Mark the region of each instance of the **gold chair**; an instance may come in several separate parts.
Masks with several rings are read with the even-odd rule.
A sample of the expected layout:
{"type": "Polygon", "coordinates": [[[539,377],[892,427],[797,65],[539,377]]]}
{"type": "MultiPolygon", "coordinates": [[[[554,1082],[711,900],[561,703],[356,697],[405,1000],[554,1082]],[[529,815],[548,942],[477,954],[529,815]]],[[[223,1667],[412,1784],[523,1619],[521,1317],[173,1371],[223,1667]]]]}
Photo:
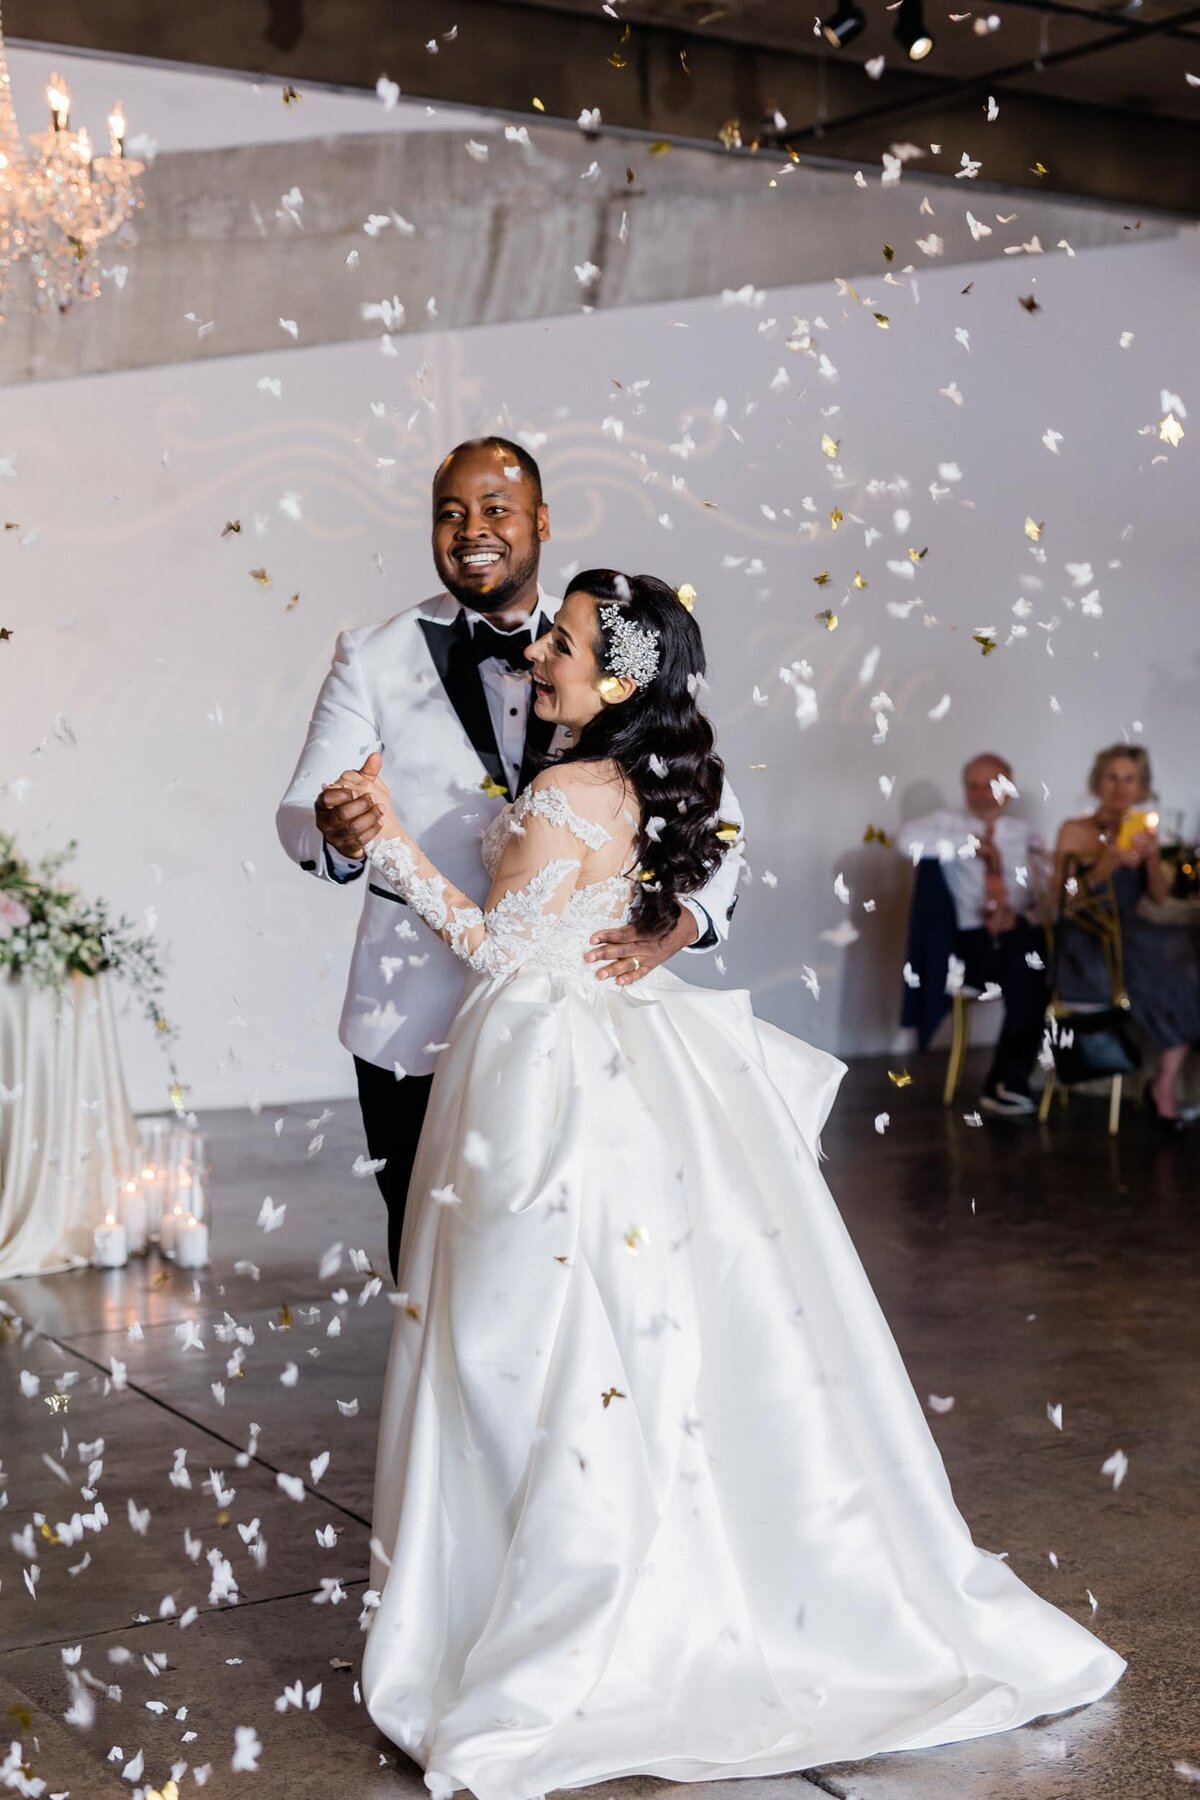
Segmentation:
{"type": "MultiPolygon", "coordinates": [[[[1111,876],[1095,887],[1086,882],[1086,870],[1076,869],[1076,890],[1067,913],[1067,890],[1071,872],[1069,866],[1058,873],[1059,903],[1055,920],[1046,922],[1051,949],[1052,993],[1046,1017],[1067,1026],[1070,1020],[1118,1007],[1128,1011],[1129,1003],[1124,984],[1120,917],[1111,876]],[[1108,975],[1112,1000],[1093,1004],[1065,1004],[1057,995],[1058,941],[1065,917],[1100,940],[1108,975]]],[[[1064,1108],[1069,1100],[1069,1086],[1059,1081],[1056,1067],[1052,1062],[1041,1095],[1038,1115],[1040,1123],[1048,1124],[1054,1092],[1059,1091],[1064,1108]]],[[[1119,1072],[1109,1077],[1108,1136],[1118,1135],[1125,1075],[1119,1072]]]]}
{"type": "Polygon", "coordinates": [[[959,988],[952,996],[952,1033],[943,1091],[943,1103],[947,1108],[954,1104],[960,1086],[966,1058],[970,1045],[970,1011],[979,998],[978,990],[959,988]]]}

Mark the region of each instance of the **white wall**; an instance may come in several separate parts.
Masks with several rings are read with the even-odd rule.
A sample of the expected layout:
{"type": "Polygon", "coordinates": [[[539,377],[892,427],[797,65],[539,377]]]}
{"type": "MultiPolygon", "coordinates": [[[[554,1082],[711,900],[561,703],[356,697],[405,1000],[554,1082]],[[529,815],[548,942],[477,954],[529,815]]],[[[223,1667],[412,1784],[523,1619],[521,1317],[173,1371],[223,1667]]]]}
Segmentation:
{"type": "MultiPolygon", "coordinates": [[[[1145,723],[1164,804],[1196,817],[1200,634],[1196,622],[1195,430],[1173,451],[1157,439],[1163,387],[1187,400],[1200,349],[1199,244],[1190,237],[1081,255],[1007,256],[970,271],[924,266],[917,286],[858,280],[862,306],[829,287],[769,294],[755,307],[706,301],[398,341],[394,358],[362,344],[0,392],[0,515],[19,528],[0,534],[0,621],[15,633],[0,649],[0,822],[33,849],[79,838],[78,879],[136,916],[153,906],[172,969],[170,1010],[182,1028],[181,1064],[197,1106],[347,1093],[350,1069],[334,1034],[356,900],[299,874],[278,850],[271,819],[338,628],[387,615],[431,591],[426,482],[441,453],[460,437],[495,425],[538,432],[555,533],[543,566],[548,587],[578,565],[605,562],[697,585],[722,747],[748,814],[756,879],[739,912],[725,979],[751,986],[765,1015],[841,1052],[886,1048],[894,1033],[905,876],[895,857],[860,840],[954,789],[964,756],[993,746],[1013,757],[1029,814],[1048,830],[1078,803],[1092,749],[1145,723]],[[811,662],[820,718],[803,732],[778,671],[799,657],[811,662]],[[844,870],[860,941],[836,950],[819,936],[848,916],[832,889],[844,870]],[[805,317],[837,378],[785,340],[805,317]],[[896,704],[886,742],[877,747],[870,699],[884,689],[896,704]],[[888,571],[911,547],[929,549],[909,581],[888,571]],[[963,473],[936,502],[929,486],[952,460],[963,473]],[[971,633],[996,626],[1002,647],[985,659],[971,633]],[[839,476],[819,448],[824,431],[841,441],[839,476]],[[1064,565],[1089,561],[1096,579],[1074,588],[1064,565]],[[843,609],[833,635],[813,618],[825,606],[843,609]],[[1103,613],[1085,617],[1078,600],[1096,586],[1103,613]],[[805,963],[821,974],[819,1002],[800,980],[805,963]],[[1040,546],[1023,534],[1026,514],[1046,524],[1040,546]],[[77,748],[52,734],[57,713],[69,720],[77,748]],[[264,375],[283,380],[280,400],[257,389],[264,375]],[[1042,446],[1047,427],[1063,434],[1057,456],[1042,446]]],[[[164,1068],[141,1020],[128,1019],[124,1039],[136,1105],[160,1103],[164,1068]]],[[[970,200],[941,190],[939,230],[970,200]]]]}

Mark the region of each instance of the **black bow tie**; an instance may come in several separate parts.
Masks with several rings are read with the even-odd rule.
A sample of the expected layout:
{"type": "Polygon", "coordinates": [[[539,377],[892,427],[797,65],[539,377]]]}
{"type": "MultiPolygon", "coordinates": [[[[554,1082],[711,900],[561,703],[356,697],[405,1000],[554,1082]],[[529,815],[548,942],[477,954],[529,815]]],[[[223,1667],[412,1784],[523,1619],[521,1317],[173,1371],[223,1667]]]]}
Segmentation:
{"type": "Polygon", "coordinates": [[[480,664],[494,658],[507,663],[512,669],[528,672],[529,667],[524,654],[532,642],[532,634],[528,628],[509,633],[499,632],[480,617],[475,621],[471,636],[472,649],[476,663],[480,664]]]}

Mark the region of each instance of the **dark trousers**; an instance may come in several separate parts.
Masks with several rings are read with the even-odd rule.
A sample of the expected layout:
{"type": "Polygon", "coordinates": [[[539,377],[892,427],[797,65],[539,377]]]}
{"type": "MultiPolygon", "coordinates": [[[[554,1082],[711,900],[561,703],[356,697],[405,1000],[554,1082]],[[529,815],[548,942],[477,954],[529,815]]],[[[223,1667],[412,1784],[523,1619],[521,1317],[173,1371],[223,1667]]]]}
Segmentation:
{"type": "Polygon", "coordinates": [[[376,1179],[386,1205],[388,1217],[388,1253],[393,1279],[397,1277],[402,1227],[408,1189],[434,1076],[408,1076],[397,1081],[392,1071],[354,1057],[359,1099],[370,1160],[384,1159],[385,1166],[376,1172],[376,1179]]]}
{"type": "Polygon", "coordinates": [[[1035,951],[1044,961],[1046,948],[1043,931],[1022,917],[1011,930],[994,936],[984,928],[956,932],[955,953],[965,964],[964,985],[982,990],[988,981],[1001,988],[1004,1010],[1002,1030],[996,1046],[986,1084],[989,1088],[999,1083],[1017,1092],[1027,1092],[1031,1073],[1041,1045],[1047,996],[1046,971],[1029,967],[1025,956],[1035,951]]]}

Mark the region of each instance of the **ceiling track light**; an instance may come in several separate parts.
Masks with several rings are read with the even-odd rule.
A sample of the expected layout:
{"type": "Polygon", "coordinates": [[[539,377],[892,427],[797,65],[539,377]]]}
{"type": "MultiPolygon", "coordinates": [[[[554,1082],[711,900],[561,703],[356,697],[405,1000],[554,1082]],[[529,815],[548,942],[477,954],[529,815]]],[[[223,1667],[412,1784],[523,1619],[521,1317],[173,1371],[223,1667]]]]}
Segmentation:
{"type": "Polygon", "coordinates": [[[910,61],[923,61],[933,50],[936,44],[933,35],[926,29],[924,17],[923,0],[901,0],[895,35],[910,61]]]}
{"type": "Polygon", "coordinates": [[[837,12],[821,22],[821,33],[832,48],[840,49],[858,37],[866,23],[865,15],[854,0],[839,0],[837,12]]]}

